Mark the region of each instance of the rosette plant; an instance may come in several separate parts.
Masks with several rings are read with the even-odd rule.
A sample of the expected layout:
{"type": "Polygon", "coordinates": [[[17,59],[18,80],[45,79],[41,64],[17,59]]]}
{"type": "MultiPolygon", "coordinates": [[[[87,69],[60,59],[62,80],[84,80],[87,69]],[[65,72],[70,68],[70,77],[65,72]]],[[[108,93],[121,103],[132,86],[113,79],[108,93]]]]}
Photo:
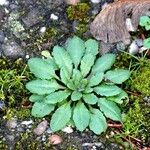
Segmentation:
{"type": "Polygon", "coordinates": [[[77,36],[75,36],[67,42],[66,47],[54,46],[51,57],[46,59],[38,58],[31,58],[27,61],[31,72],[35,75],[36,79],[31,81],[26,84],[26,88],[32,93],[33,93],[29,99],[32,102],[34,102],[32,109],[32,115],[36,117],[43,117],[52,114],[50,121],[50,126],[53,131],[57,131],[64,128],[67,124],[72,124],[80,131],[84,131],[88,126],[94,133],[99,134],[103,132],[107,129],[107,125],[106,118],[121,122],[121,112],[117,104],[121,104],[127,96],[126,92],[116,85],[114,84],[120,84],[129,78],[130,72],[127,70],[120,69],[110,70],[115,61],[116,57],[114,54],[106,54],[101,57],[98,57],[98,44],[94,39],[90,39],[85,42],[77,36]]]}

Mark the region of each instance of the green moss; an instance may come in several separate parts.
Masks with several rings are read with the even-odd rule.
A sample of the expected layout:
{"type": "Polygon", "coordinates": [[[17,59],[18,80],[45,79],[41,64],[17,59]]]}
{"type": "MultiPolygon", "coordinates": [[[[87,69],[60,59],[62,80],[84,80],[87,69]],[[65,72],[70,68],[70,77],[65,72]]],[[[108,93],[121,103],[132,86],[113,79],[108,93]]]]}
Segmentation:
{"type": "MultiPolygon", "coordinates": [[[[124,133],[126,136],[128,135],[139,138],[145,141],[149,138],[149,133],[146,131],[150,130],[150,115],[147,115],[150,113],[150,109],[147,105],[146,107],[143,103],[140,103],[141,99],[142,98],[138,97],[132,96],[132,98],[134,101],[134,103],[130,107],[123,120],[124,120],[123,127],[124,133]]],[[[131,97],[130,98],[131,100],[131,97]]]]}
{"type": "Polygon", "coordinates": [[[66,11],[67,13],[68,19],[70,20],[85,21],[87,20],[88,16],[87,15],[90,8],[89,4],[87,3],[80,3],[74,6],[69,6],[66,11]]]}
{"type": "Polygon", "coordinates": [[[150,64],[149,66],[142,68],[137,72],[133,73],[133,80],[131,81],[131,85],[132,89],[139,92],[144,96],[144,95],[146,96],[150,96],[150,64]]]}
{"type": "Polygon", "coordinates": [[[38,37],[37,38],[33,43],[35,44],[32,45],[32,49],[34,50],[38,48],[39,49],[40,48],[42,44],[47,43],[50,41],[51,43],[55,38],[56,40],[59,34],[59,30],[55,28],[47,28],[45,32],[42,36],[38,37]]]}
{"type": "Polygon", "coordinates": [[[69,6],[66,10],[68,19],[72,21],[75,21],[73,20],[77,21],[78,25],[77,23],[75,34],[80,36],[87,31],[88,27],[88,24],[90,20],[93,17],[91,16],[89,17],[88,13],[90,9],[90,5],[87,3],[78,3],[77,5],[73,6],[69,6]]]}
{"type": "Polygon", "coordinates": [[[14,149],[16,150],[20,150],[24,149],[29,150],[42,150],[40,149],[45,150],[54,150],[50,144],[46,142],[44,143],[37,139],[37,135],[36,137],[33,133],[25,132],[27,133],[22,133],[19,140],[18,141],[15,145],[14,149]]]}
{"type": "Polygon", "coordinates": [[[23,108],[19,110],[17,110],[14,108],[8,108],[6,111],[6,113],[4,117],[2,118],[7,119],[8,119],[8,120],[14,117],[15,116],[19,119],[23,120],[24,119],[28,118],[32,115],[31,114],[29,109],[25,109],[23,108]]]}
{"type": "Polygon", "coordinates": [[[29,72],[26,64],[20,59],[16,60],[15,62],[8,60],[4,59],[0,59],[0,68],[2,68],[0,71],[0,99],[5,101],[7,105],[7,107],[11,107],[20,105],[21,102],[26,98],[27,92],[25,88],[25,84],[24,84],[31,76],[29,72]]]}
{"type": "Polygon", "coordinates": [[[0,140],[0,149],[3,150],[8,150],[8,147],[5,141],[4,140],[0,140]]]}
{"type": "Polygon", "coordinates": [[[78,149],[71,147],[69,147],[65,150],[76,150],[78,149]]]}
{"type": "Polygon", "coordinates": [[[35,140],[31,140],[31,135],[30,137],[31,134],[27,132],[26,133],[22,133],[20,139],[15,145],[15,149],[18,150],[26,148],[24,149],[29,150],[35,150],[33,149],[38,150],[39,150],[38,145],[39,142],[35,140]],[[25,143],[27,144],[24,144],[25,143]]]}
{"type": "MultiPolygon", "coordinates": [[[[150,75],[150,60],[145,57],[137,56],[133,56],[130,54],[125,53],[121,53],[121,55],[118,55],[117,60],[115,64],[115,67],[120,68],[129,68],[131,71],[131,76],[129,80],[124,83],[126,84],[122,85],[127,92],[129,92],[129,104],[125,106],[122,106],[122,109],[125,114],[123,126],[123,131],[115,136],[117,142],[120,141],[123,143],[122,139],[126,138],[130,140],[130,136],[134,137],[138,139],[142,140],[143,143],[149,143],[150,139],[149,133],[148,132],[150,129],[150,106],[146,105],[143,99],[143,97],[148,96],[150,96],[150,90],[149,92],[150,84],[150,79],[149,81],[150,75]]],[[[131,145],[130,148],[128,147],[127,149],[132,149],[131,145]]],[[[130,146],[130,142],[129,144],[125,144],[127,145],[130,146]]],[[[131,139],[131,143],[133,142],[131,139]]]]}
{"type": "Polygon", "coordinates": [[[140,57],[132,56],[128,54],[122,53],[122,54],[118,56],[117,61],[115,64],[115,67],[122,68],[129,68],[131,71],[132,72],[130,80],[129,79],[126,83],[126,87],[128,90],[133,92],[142,94],[144,96],[150,96],[150,89],[149,91],[150,85],[150,60],[145,57],[140,57]]]}

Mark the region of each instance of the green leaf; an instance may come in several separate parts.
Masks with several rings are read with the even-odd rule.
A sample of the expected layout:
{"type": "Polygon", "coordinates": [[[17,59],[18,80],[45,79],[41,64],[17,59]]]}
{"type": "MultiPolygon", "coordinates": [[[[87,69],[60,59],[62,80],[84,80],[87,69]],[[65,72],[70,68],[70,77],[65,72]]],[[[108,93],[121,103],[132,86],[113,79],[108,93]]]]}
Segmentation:
{"type": "Polygon", "coordinates": [[[150,18],[147,16],[144,16],[140,17],[140,24],[139,22],[140,26],[146,27],[145,28],[147,31],[150,30],[150,18]]]}
{"type": "Polygon", "coordinates": [[[62,87],[54,80],[49,80],[51,81],[36,79],[38,80],[33,80],[29,82],[26,84],[26,88],[32,93],[38,94],[40,95],[49,94],[55,91],[55,90],[62,89],[62,87]]]}
{"type": "Polygon", "coordinates": [[[122,90],[121,93],[115,96],[109,97],[107,97],[107,100],[113,101],[119,104],[122,104],[123,103],[123,99],[127,99],[127,102],[129,100],[128,95],[125,91],[122,90]]]}
{"type": "Polygon", "coordinates": [[[71,110],[70,103],[67,103],[63,105],[56,110],[51,119],[50,126],[51,128],[54,132],[64,128],[69,121],[70,121],[71,115],[71,110]]]}
{"type": "Polygon", "coordinates": [[[90,53],[95,56],[96,55],[98,54],[98,42],[96,40],[90,39],[85,42],[86,52],[88,55],[90,53]]]}
{"type": "Polygon", "coordinates": [[[28,65],[30,70],[37,78],[44,79],[50,79],[55,76],[55,72],[53,68],[53,66],[52,66],[43,59],[39,58],[30,58],[28,61],[28,65]]]}
{"type": "Polygon", "coordinates": [[[106,54],[102,56],[98,59],[97,60],[95,64],[92,69],[93,74],[94,73],[99,72],[104,72],[109,69],[111,68],[111,67],[114,63],[116,58],[115,54],[106,54]]]}
{"type": "Polygon", "coordinates": [[[82,93],[77,91],[74,91],[71,96],[71,100],[74,101],[80,100],[82,96],[82,93]]]}
{"type": "Polygon", "coordinates": [[[53,58],[48,58],[44,60],[51,66],[51,68],[52,66],[54,70],[58,70],[59,69],[53,58]]]}
{"type": "Polygon", "coordinates": [[[81,102],[78,102],[75,107],[73,113],[73,118],[75,125],[79,131],[83,131],[89,124],[90,119],[90,115],[88,110],[85,105],[81,102]]]}
{"type": "Polygon", "coordinates": [[[103,85],[98,86],[94,88],[94,91],[98,94],[102,96],[113,96],[118,94],[121,93],[121,89],[118,87],[114,85],[107,85],[103,84],[103,85]]]}
{"type": "Polygon", "coordinates": [[[99,105],[101,112],[102,110],[106,117],[107,117],[115,121],[120,121],[121,122],[122,121],[121,116],[121,112],[119,108],[114,102],[106,100],[105,98],[100,98],[98,101],[98,105],[99,105]]]}
{"type": "Polygon", "coordinates": [[[144,47],[145,47],[149,49],[150,49],[150,38],[146,38],[148,39],[144,39],[144,47]]]}
{"type": "Polygon", "coordinates": [[[65,67],[70,74],[72,73],[72,69],[73,65],[72,67],[72,61],[67,51],[61,47],[59,46],[55,46],[53,49],[52,55],[54,56],[54,59],[56,63],[59,67],[60,68],[65,67]]]}
{"type": "Polygon", "coordinates": [[[82,78],[81,72],[79,70],[75,69],[73,69],[73,74],[72,78],[75,85],[76,86],[78,86],[79,85],[82,78]]]}
{"type": "Polygon", "coordinates": [[[80,86],[78,90],[80,91],[84,91],[86,88],[88,84],[88,80],[86,79],[82,79],[80,83],[80,86]]]}
{"type": "Polygon", "coordinates": [[[60,70],[60,74],[61,80],[63,83],[67,85],[67,84],[69,81],[71,76],[69,72],[67,71],[66,67],[62,67],[60,70]]]}
{"type": "Polygon", "coordinates": [[[41,55],[47,58],[52,58],[49,51],[47,50],[43,50],[41,53],[41,55]]]}
{"type": "Polygon", "coordinates": [[[83,93],[91,93],[93,90],[94,89],[88,86],[83,90],[83,93]]]}
{"type": "Polygon", "coordinates": [[[70,94],[70,92],[68,91],[58,91],[53,93],[52,93],[47,96],[45,100],[45,103],[50,104],[55,104],[60,102],[66,99],[67,99],[70,94]]]}
{"type": "Polygon", "coordinates": [[[105,78],[107,79],[113,82],[113,83],[120,84],[125,81],[130,77],[130,71],[122,69],[119,69],[115,70],[111,71],[111,70],[107,72],[106,71],[105,78]]]}
{"type": "Polygon", "coordinates": [[[96,134],[101,134],[101,133],[106,131],[107,127],[107,123],[105,118],[103,114],[102,114],[100,110],[96,109],[91,109],[92,112],[90,116],[91,116],[90,123],[89,124],[89,128],[96,134]]]}
{"type": "Polygon", "coordinates": [[[97,96],[92,93],[90,94],[83,94],[83,100],[88,104],[96,104],[98,100],[97,96]]]}
{"type": "Polygon", "coordinates": [[[102,82],[104,75],[104,73],[102,72],[100,72],[96,73],[94,76],[93,74],[89,81],[89,86],[95,86],[102,82]]]}
{"type": "Polygon", "coordinates": [[[45,95],[41,95],[33,94],[29,97],[29,99],[31,102],[35,102],[44,101],[45,95]]]}
{"type": "Polygon", "coordinates": [[[72,90],[75,90],[76,88],[76,87],[72,80],[69,80],[67,84],[67,87],[72,90]]]}
{"type": "Polygon", "coordinates": [[[84,78],[90,71],[92,66],[93,66],[95,58],[96,57],[91,54],[87,54],[82,58],[80,67],[81,73],[83,76],[84,78]]]}
{"type": "Polygon", "coordinates": [[[85,52],[85,50],[84,41],[79,38],[80,37],[74,36],[73,38],[68,41],[67,48],[66,48],[75,66],[75,68],[77,68],[80,62],[82,57],[85,52]]]}
{"type": "Polygon", "coordinates": [[[35,102],[33,106],[32,107],[32,111],[31,112],[32,116],[37,117],[43,117],[50,114],[54,109],[54,105],[47,104],[43,101],[41,102],[35,102]]]}

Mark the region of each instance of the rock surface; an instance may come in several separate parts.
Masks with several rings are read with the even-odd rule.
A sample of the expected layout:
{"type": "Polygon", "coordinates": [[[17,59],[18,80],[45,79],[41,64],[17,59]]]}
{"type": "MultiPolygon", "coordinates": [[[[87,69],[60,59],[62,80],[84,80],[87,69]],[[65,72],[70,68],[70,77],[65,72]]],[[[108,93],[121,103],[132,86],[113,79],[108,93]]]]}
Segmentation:
{"type": "Polygon", "coordinates": [[[4,55],[5,56],[9,58],[15,58],[13,59],[20,57],[24,57],[25,53],[19,44],[14,41],[9,41],[9,40],[5,42],[2,46],[3,53],[4,55]]]}

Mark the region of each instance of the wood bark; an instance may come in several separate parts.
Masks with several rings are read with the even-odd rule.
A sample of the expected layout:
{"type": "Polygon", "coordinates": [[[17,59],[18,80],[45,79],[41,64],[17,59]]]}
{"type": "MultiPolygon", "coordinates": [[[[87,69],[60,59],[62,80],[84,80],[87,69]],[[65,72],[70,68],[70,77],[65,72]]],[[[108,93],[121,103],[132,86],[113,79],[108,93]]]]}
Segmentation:
{"type": "Polygon", "coordinates": [[[106,43],[113,43],[122,42],[126,45],[130,43],[131,36],[127,28],[126,23],[126,19],[129,18],[131,19],[132,24],[135,29],[136,30],[137,30],[139,22],[140,16],[146,15],[150,16],[150,0],[121,0],[110,4],[99,13],[91,24],[90,27],[90,31],[93,36],[98,40],[100,40],[106,43]]]}

